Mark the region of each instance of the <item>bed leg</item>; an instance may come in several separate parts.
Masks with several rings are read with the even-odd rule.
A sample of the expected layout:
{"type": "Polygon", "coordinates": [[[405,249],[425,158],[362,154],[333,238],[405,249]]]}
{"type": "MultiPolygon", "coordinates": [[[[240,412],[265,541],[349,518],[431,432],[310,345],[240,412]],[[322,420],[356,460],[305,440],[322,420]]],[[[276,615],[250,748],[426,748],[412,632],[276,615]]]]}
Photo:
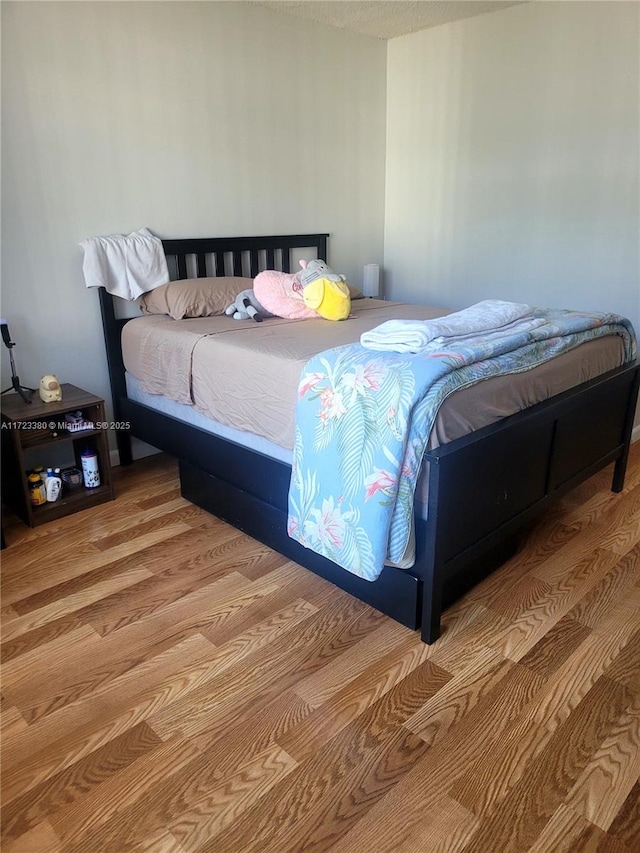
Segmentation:
{"type": "Polygon", "coordinates": [[[116,437],[120,465],[125,466],[132,464],[133,460],[131,446],[131,439],[128,432],[118,431],[116,437]]]}
{"type": "Polygon", "coordinates": [[[611,489],[613,492],[618,493],[622,491],[624,487],[628,457],[628,446],[622,456],[615,463],[611,489]]]}
{"type": "Polygon", "coordinates": [[[623,490],[630,447],[631,443],[635,412],[640,388],[640,363],[636,362],[633,378],[633,384],[630,390],[627,409],[626,422],[624,430],[623,445],[623,451],[621,455],[615,463],[612,484],[612,491],[618,493],[623,490]]]}
{"type": "Polygon", "coordinates": [[[423,579],[422,604],[421,637],[422,641],[428,644],[432,644],[440,637],[441,629],[442,595],[442,587],[441,583],[437,582],[431,574],[429,577],[423,579]]]}

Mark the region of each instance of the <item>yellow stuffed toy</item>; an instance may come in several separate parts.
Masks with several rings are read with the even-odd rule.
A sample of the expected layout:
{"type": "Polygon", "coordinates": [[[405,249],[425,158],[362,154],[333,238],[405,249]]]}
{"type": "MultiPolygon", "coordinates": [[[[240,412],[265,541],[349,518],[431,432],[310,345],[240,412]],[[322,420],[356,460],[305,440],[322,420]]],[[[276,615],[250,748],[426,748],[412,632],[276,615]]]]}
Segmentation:
{"type": "Polygon", "coordinates": [[[44,403],[58,402],[62,400],[62,391],[61,386],[55,375],[43,375],[39,384],[39,396],[44,403]]]}
{"type": "Polygon", "coordinates": [[[345,280],[344,276],[335,274],[323,260],[313,260],[309,262],[300,261],[303,270],[300,276],[303,300],[306,306],[314,310],[325,319],[338,321],[346,319],[349,315],[351,306],[350,292],[345,280]]]}

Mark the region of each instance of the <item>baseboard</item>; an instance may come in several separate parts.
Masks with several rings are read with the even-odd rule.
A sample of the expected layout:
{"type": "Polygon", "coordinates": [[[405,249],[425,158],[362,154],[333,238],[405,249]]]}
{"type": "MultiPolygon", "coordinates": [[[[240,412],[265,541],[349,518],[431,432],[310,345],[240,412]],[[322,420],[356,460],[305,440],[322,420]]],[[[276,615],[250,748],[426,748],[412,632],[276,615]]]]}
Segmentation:
{"type": "Polygon", "coordinates": [[[640,424],[637,424],[632,431],[631,438],[631,442],[633,443],[640,440],[640,424]]]}
{"type": "MultiPolygon", "coordinates": [[[[132,455],[134,460],[141,459],[148,456],[160,453],[158,449],[137,439],[135,437],[131,439],[132,455]]],[[[114,467],[119,466],[120,462],[118,450],[116,449],[110,449],[110,458],[111,466],[114,467]]]]}

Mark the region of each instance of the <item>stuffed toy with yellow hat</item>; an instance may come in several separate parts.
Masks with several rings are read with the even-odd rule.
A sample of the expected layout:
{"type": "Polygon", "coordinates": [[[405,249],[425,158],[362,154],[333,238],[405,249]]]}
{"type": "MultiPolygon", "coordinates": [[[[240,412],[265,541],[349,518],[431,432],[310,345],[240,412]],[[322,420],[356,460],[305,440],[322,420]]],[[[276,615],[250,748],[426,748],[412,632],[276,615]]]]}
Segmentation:
{"type": "Polygon", "coordinates": [[[351,303],[349,289],[343,275],[337,275],[323,260],[313,260],[309,262],[301,261],[300,263],[303,268],[300,279],[304,304],[313,309],[322,317],[331,320],[343,320],[347,318],[350,312],[351,303]]]}

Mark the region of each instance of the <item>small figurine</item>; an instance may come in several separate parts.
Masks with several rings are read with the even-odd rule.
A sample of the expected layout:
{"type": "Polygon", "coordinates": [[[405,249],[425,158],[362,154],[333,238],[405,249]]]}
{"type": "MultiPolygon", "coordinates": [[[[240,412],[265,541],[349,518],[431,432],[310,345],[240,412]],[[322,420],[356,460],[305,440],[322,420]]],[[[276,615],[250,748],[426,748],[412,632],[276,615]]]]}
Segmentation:
{"type": "Polygon", "coordinates": [[[42,376],[39,386],[39,396],[44,403],[58,402],[62,400],[62,392],[60,384],[55,375],[49,375],[42,376]]]}

